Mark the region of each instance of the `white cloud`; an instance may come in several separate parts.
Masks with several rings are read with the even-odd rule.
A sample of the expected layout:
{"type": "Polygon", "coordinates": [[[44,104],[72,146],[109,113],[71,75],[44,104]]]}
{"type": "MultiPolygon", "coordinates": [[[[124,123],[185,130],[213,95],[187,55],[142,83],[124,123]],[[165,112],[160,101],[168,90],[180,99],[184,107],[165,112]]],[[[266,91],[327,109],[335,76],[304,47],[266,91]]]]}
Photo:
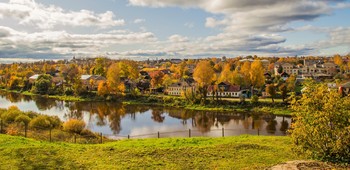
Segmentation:
{"type": "Polygon", "coordinates": [[[181,42],[185,42],[189,41],[188,37],[181,36],[181,35],[176,34],[169,37],[170,42],[177,43],[181,42]]]}
{"type": "Polygon", "coordinates": [[[194,23],[190,22],[188,22],[184,24],[184,26],[191,29],[194,28],[195,24],[194,26],[194,23]]]}
{"type": "Polygon", "coordinates": [[[123,19],[115,20],[114,18],[115,16],[113,12],[107,11],[104,13],[97,14],[92,11],[87,10],[73,11],[67,11],[59,7],[52,5],[48,6],[38,3],[33,0],[11,0],[7,3],[0,3],[0,18],[14,18],[18,20],[20,24],[27,25],[33,25],[41,29],[50,29],[60,25],[67,26],[83,26],[87,27],[94,26],[101,28],[106,28],[116,26],[121,26],[125,24],[125,22],[123,19]]]}
{"type": "Polygon", "coordinates": [[[11,56],[23,56],[27,54],[45,54],[68,55],[77,53],[92,54],[97,52],[101,52],[102,48],[113,46],[113,45],[146,44],[156,41],[154,34],[150,32],[141,32],[119,31],[115,31],[110,33],[98,34],[71,34],[64,31],[47,31],[31,33],[17,31],[13,29],[6,27],[0,27],[0,56],[6,57],[11,56]]]}
{"type": "Polygon", "coordinates": [[[147,20],[143,19],[135,19],[134,22],[135,24],[139,24],[145,22],[147,20]]]}

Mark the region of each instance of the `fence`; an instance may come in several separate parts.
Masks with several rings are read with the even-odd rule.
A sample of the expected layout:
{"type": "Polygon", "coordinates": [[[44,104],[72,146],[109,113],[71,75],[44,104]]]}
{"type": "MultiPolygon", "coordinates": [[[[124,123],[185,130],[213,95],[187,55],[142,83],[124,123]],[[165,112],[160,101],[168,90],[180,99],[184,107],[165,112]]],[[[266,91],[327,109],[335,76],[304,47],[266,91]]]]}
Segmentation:
{"type": "Polygon", "coordinates": [[[287,135],[287,131],[283,131],[282,130],[280,134],[272,133],[267,132],[269,131],[263,131],[259,129],[228,129],[223,128],[219,129],[213,129],[208,132],[203,132],[199,130],[190,129],[186,130],[179,131],[163,132],[158,131],[158,132],[146,134],[126,135],[104,135],[110,139],[130,139],[151,138],[158,138],[179,137],[190,137],[188,138],[195,137],[218,137],[237,136],[245,134],[254,135],[261,136],[259,135],[270,136],[283,136],[287,135]]]}
{"type": "Polygon", "coordinates": [[[208,132],[204,132],[199,130],[192,129],[175,131],[167,132],[159,132],[146,134],[128,135],[110,135],[99,133],[93,133],[89,131],[84,131],[79,134],[74,134],[63,131],[59,129],[39,129],[33,130],[28,128],[24,126],[19,126],[13,127],[9,126],[5,127],[2,121],[0,119],[0,133],[6,133],[11,135],[15,135],[53,142],[64,142],[93,144],[94,143],[100,143],[123,139],[129,139],[152,138],[157,138],[180,137],[215,137],[236,136],[244,134],[255,135],[262,135],[275,136],[279,135],[282,136],[287,134],[287,132],[282,130],[280,134],[272,133],[267,132],[269,131],[263,131],[259,129],[227,129],[223,128],[219,129],[212,129],[208,132]]]}

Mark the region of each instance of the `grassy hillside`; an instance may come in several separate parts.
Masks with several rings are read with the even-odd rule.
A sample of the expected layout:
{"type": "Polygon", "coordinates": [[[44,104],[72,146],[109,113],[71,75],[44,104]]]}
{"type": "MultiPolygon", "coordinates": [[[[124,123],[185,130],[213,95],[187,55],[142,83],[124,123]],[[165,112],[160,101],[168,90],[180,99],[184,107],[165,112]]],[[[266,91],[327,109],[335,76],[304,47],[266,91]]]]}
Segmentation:
{"type": "Polygon", "coordinates": [[[156,139],[124,140],[102,144],[97,144],[91,145],[85,144],[51,143],[18,137],[4,135],[0,135],[0,169],[49,169],[53,168],[72,169],[124,169],[128,168],[137,169],[213,169],[217,168],[248,169],[263,169],[270,166],[290,160],[304,159],[299,155],[295,155],[291,150],[291,141],[289,137],[240,136],[236,137],[214,138],[176,138],[156,139]]]}

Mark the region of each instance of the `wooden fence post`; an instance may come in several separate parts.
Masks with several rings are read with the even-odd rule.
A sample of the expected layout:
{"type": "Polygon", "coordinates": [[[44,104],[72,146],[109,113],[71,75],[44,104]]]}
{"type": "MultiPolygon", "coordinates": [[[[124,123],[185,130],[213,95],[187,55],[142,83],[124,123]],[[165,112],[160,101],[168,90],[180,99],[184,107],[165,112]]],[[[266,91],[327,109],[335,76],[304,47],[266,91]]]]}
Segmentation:
{"type": "Polygon", "coordinates": [[[128,139],[130,139],[130,135],[128,135],[128,139]]]}
{"type": "Polygon", "coordinates": [[[189,129],[189,139],[191,136],[191,129],[189,129]]]}
{"type": "Polygon", "coordinates": [[[158,135],[158,138],[160,138],[160,132],[158,130],[158,134],[157,132],[158,135]]]}
{"type": "Polygon", "coordinates": [[[27,126],[29,125],[25,124],[25,139],[27,136],[27,126]]]}
{"type": "Polygon", "coordinates": [[[0,120],[0,133],[2,133],[3,129],[3,122],[1,118],[0,120]]]}
{"type": "Polygon", "coordinates": [[[49,132],[49,141],[52,142],[52,129],[50,127],[49,132]]]}
{"type": "Polygon", "coordinates": [[[222,128],[222,137],[224,137],[224,128],[222,128]]]}
{"type": "Polygon", "coordinates": [[[102,145],[103,141],[103,135],[101,131],[100,136],[100,142],[102,145]]]}

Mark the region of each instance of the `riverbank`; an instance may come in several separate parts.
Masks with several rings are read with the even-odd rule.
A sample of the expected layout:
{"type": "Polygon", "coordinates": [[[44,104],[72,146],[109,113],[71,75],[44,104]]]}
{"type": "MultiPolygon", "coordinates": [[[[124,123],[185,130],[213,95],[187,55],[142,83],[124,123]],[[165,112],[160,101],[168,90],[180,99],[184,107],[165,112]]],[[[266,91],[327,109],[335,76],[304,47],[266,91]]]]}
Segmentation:
{"type": "Polygon", "coordinates": [[[234,169],[263,169],[288,161],[306,159],[301,155],[294,154],[291,148],[293,146],[289,137],[245,136],[218,138],[175,138],[153,139],[125,140],[101,144],[88,145],[84,144],[52,143],[30,139],[5,135],[0,135],[0,167],[7,169],[53,169],[59,167],[63,169],[168,169],[223,169],[227,168],[234,169]]]}
{"type": "MultiPolygon", "coordinates": [[[[281,116],[291,116],[292,112],[285,103],[280,100],[276,100],[276,103],[272,103],[270,100],[264,99],[253,104],[250,99],[246,99],[242,104],[238,99],[228,98],[223,98],[218,102],[210,101],[210,97],[208,105],[192,104],[188,104],[183,98],[176,96],[154,95],[143,95],[135,97],[126,96],[118,100],[118,101],[128,105],[146,105],[151,106],[170,107],[183,108],[188,110],[207,111],[218,111],[223,112],[227,111],[242,112],[249,112],[270,113],[281,116]]],[[[66,101],[77,102],[102,102],[106,101],[105,99],[97,96],[93,97],[69,96],[51,95],[44,95],[34,94],[30,92],[26,91],[22,92],[16,91],[11,90],[1,89],[2,91],[21,94],[29,96],[38,96],[60,100],[66,101]]]]}

